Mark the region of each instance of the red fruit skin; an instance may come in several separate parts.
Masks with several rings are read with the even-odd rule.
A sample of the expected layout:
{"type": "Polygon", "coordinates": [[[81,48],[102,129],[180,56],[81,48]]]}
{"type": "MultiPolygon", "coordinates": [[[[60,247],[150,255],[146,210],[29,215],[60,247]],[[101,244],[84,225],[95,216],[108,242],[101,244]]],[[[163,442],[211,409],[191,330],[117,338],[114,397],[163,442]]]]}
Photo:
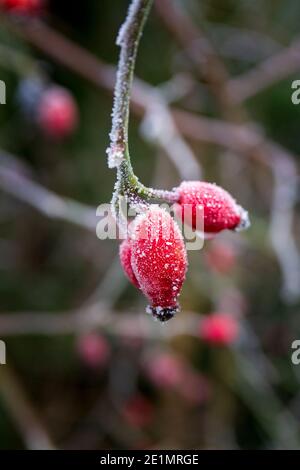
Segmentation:
{"type": "Polygon", "coordinates": [[[119,250],[120,262],[125,274],[128,279],[133,285],[139,289],[140,287],[139,283],[137,280],[132,268],[131,259],[131,243],[129,239],[125,239],[121,244],[119,250]]]}
{"type": "Polygon", "coordinates": [[[75,129],[78,123],[78,111],[77,106],[71,94],[63,88],[59,87],[52,87],[43,94],[38,105],[37,116],[38,124],[45,134],[53,138],[61,138],[70,135],[75,129]]]}
{"type": "Polygon", "coordinates": [[[182,182],[180,186],[176,189],[179,195],[178,203],[176,206],[176,214],[187,224],[191,226],[195,230],[199,224],[199,217],[201,217],[203,207],[204,219],[204,232],[207,234],[215,234],[226,229],[233,230],[238,228],[242,228],[243,224],[247,225],[247,213],[240,207],[229,193],[222,188],[214,184],[200,181],[189,181],[187,182],[182,182]],[[191,212],[188,212],[188,207],[191,208],[191,212]]]}
{"type": "Polygon", "coordinates": [[[20,14],[35,14],[40,13],[44,5],[44,1],[42,0],[0,0],[0,8],[2,8],[10,12],[20,14]]]}
{"type": "Polygon", "coordinates": [[[239,334],[239,325],[237,321],[233,316],[229,314],[219,313],[215,313],[203,319],[200,324],[200,336],[202,340],[208,343],[215,345],[230,345],[238,338],[239,334]]]}
{"type": "Polygon", "coordinates": [[[179,309],[178,298],[184,281],[187,268],[187,257],[183,238],[178,226],[166,211],[156,206],[151,206],[150,209],[136,218],[133,225],[131,246],[132,250],[131,260],[133,271],[144,295],[149,299],[150,303],[146,311],[151,314],[156,318],[163,322],[172,318],[179,309]]]}

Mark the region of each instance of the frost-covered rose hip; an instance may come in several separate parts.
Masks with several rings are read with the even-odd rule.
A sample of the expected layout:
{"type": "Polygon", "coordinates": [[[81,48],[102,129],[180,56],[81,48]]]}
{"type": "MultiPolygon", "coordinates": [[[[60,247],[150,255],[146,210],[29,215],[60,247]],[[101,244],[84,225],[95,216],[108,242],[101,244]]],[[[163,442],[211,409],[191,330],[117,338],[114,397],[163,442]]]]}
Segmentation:
{"type": "Polygon", "coordinates": [[[181,184],[176,190],[180,196],[176,208],[176,214],[187,224],[191,226],[196,230],[201,226],[201,220],[204,216],[203,229],[206,234],[215,234],[226,229],[233,230],[237,230],[248,227],[249,223],[247,212],[240,206],[236,202],[230,194],[222,188],[212,183],[197,181],[188,181],[181,184]]]}
{"type": "Polygon", "coordinates": [[[133,285],[138,288],[140,287],[132,268],[131,259],[131,243],[129,239],[125,239],[120,246],[119,250],[120,262],[126,276],[133,285]]]}
{"type": "Polygon", "coordinates": [[[204,318],[200,323],[200,335],[201,339],[209,343],[216,345],[228,345],[233,343],[237,338],[239,334],[239,325],[237,319],[233,316],[229,314],[223,313],[216,313],[204,318]]]}
{"type": "Polygon", "coordinates": [[[185,277],[187,266],[187,257],[183,238],[178,226],[167,212],[167,211],[156,206],[152,206],[145,213],[141,214],[135,219],[131,232],[131,262],[132,268],[141,290],[149,300],[150,304],[147,308],[147,313],[152,314],[156,318],[163,322],[172,318],[179,309],[178,299],[185,277]]]}
{"type": "Polygon", "coordinates": [[[75,129],[78,122],[78,109],[73,97],[66,89],[59,87],[51,87],[42,95],[37,107],[37,119],[39,125],[46,135],[56,138],[62,138],[72,133],[75,129]]]}
{"type": "Polygon", "coordinates": [[[42,0],[0,0],[0,8],[2,8],[10,12],[20,14],[30,14],[28,15],[39,13],[44,5],[44,1],[42,0]]]}

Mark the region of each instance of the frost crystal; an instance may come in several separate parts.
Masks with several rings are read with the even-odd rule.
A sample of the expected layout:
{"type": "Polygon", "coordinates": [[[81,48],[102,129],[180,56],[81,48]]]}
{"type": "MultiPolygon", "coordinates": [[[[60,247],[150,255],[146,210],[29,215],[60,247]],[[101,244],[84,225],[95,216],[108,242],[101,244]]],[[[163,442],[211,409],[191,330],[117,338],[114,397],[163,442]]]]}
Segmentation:
{"type": "Polygon", "coordinates": [[[244,210],[241,206],[238,206],[240,210],[240,218],[241,216],[240,222],[236,228],[235,229],[236,232],[239,232],[248,229],[251,225],[251,224],[248,211],[244,210]]]}
{"type": "Polygon", "coordinates": [[[131,4],[129,8],[127,17],[120,29],[116,40],[116,44],[121,47],[127,33],[129,26],[132,24],[133,20],[137,13],[139,6],[140,1],[138,0],[134,0],[131,4]]]}
{"type": "Polygon", "coordinates": [[[109,168],[117,168],[123,160],[127,141],[127,128],[129,99],[132,74],[131,70],[135,59],[136,43],[130,44],[129,37],[130,33],[130,29],[135,23],[137,15],[141,6],[140,0],[134,0],[131,5],[126,19],[120,30],[117,40],[117,45],[121,47],[121,51],[117,73],[112,116],[112,129],[110,135],[111,144],[107,151],[108,157],[108,164],[109,168]]]}
{"type": "Polygon", "coordinates": [[[124,158],[124,152],[122,147],[121,149],[121,146],[116,145],[112,143],[110,147],[106,150],[106,152],[108,156],[108,165],[110,169],[119,167],[124,158]]]}

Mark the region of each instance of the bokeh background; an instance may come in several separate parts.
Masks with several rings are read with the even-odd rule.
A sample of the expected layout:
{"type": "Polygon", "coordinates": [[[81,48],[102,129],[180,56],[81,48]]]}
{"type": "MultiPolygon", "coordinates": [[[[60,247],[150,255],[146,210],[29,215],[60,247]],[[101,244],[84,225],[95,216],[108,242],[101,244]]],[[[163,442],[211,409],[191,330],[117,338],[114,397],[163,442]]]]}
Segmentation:
{"type": "Polygon", "coordinates": [[[182,179],[203,179],[215,182],[230,191],[250,213],[251,229],[241,233],[224,233],[206,242],[202,251],[189,252],[190,267],[181,298],[182,312],[168,325],[155,324],[144,312],[146,300],[124,277],[118,261],[118,241],[97,239],[95,207],[110,201],[116,174],[107,168],[106,151],[109,141],[113,86],[118,55],[115,38],[126,13],[129,1],[89,0],[84,2],[48,1],[41,17],[34,19],[0,13],[0,77],[7,85],[6,105],[0,105],[0,338],[7,343],[7,364],[0,367],[0,449],[71,449],[300,448],[300,366],[291,364],[292,342],[300,337],[299,154],[300,107],[291,103],[292,81],[300,78],[299,5],[296,0],[222,0],[157,0],[147,24],[138,55],[130,125],[130,148],[134,170],[144,184],[167,189],[178,185],[182,179]],[[26,100],[32,92],[20,93],[23,84],[42,82],[67,88],[78,106],[79,124],[70,135],[59,139],[44,134],[26,100]],[[200,323],[213,314],[229,314],[233,325],[222,343],[203,336],[200,323]]]}

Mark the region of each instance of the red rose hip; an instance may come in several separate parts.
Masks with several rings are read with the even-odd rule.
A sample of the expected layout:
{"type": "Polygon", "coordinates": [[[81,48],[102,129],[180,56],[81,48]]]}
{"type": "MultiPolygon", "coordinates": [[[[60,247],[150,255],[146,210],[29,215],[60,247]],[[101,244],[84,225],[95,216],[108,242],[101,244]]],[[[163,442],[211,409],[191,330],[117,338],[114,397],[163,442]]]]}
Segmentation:
{"type": "Polygon", "coordinates": [[[145,296],[149,299],[150,303],[146,311],[161,321],[164,322],[173,317],[179,309],[178,299],[185,277],[187,266],[187,257],[183,238],[178,226],[167,212],[167,211],[156,206],[152,206],[146,212],[140,215],[135,219],[131,235],[131,247],[132,251],[131,258],[131,262],[132,268],[141,289],[145,296]]]}
{"type": "Polygon", "coordinates": [[[200,326],[200,336],[202,340],[208,343],[216,345],[229,345],[233,343],[237,338],[239,334],[239,326],[238,322],[235,317],[229,314],[223,313],[216,313],[206,317],[201,321],[200,326]]]}
{"type": "Polygon", "coordinates": [[[120,246],[119,251],[119,253],[121,265],[125,274],[128,279],[134,286],[138,288],[140,287],[132,268],[131,259],[131,255],[132,251],[131,247],[131,243],[129,239],[125,239],[120,246]]]}
{"type": "Polygon", "coordinates": [[[181,217],[184,222],[193,227],[193,229],[198,229],[202,217],[204,217],[203,225],[204,233],[209,234],[215,234],[225,229],[234,230],[240,230],[249,226],[248,213],[240,206],[236,202],[230,194],[222,188],[215,184],[199,181],[190,181],[186,182],[182,182],[180,186],[176,189],[179,195],[178,203],[176,206],[176,214],[181,217]]]}
{"type": "Polygon", "coordinates": [[[59,87],[53,87],[45,91],[43,94],[38,105],[37,114],[38,123],[45,134],[55,138],[62,138],[72,133],[76,128],[78,121],[78,109],[73,97],[66,89],[59,87]]]}
{"type": "Polygon", "coordinates": [[[20,14],[28,14],[30,15],[39,13],[44,5],[44,1],[42,0],[0,0],[0,8],[2,8],[10,12],[20,14]]]}

